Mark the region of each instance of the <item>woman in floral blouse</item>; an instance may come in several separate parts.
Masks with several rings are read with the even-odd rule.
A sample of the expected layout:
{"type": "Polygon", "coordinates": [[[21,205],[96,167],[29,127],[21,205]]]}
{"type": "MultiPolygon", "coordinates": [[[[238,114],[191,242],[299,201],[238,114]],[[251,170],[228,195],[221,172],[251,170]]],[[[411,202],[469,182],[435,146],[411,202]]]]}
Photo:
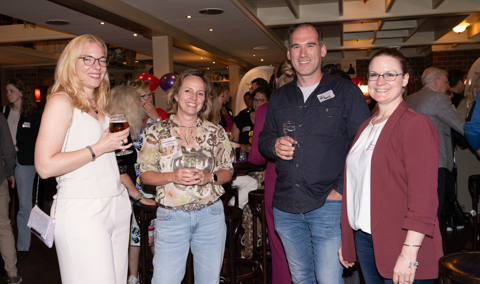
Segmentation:
{"type": "Polygon", "coordinates": [[[201,70],[190,69],[180,74],[167,94],[167,101],[171,115],[169,119],[157,123],[147,131],[142,149],[139,154],[141,181],[145,184],[157,186],[156,199],[159,205],[157,212],[155,254],[153,261],[154,271],[152,283],[156,284],[163,283],[171,284],[180,283],[184,276],[187,257],[190,247],[194,257],[195,283],[219,283],[219,277],[222,264],[225,243],[226,231],[222,202],[218,200],[224,191],[221,185],[231,180],[233,171],[233,151],[223,128],[206,120],[212,110],[211,83],[201,70]],[[187,164],[187,155],[194,155],[194,167],[187,164]]]}

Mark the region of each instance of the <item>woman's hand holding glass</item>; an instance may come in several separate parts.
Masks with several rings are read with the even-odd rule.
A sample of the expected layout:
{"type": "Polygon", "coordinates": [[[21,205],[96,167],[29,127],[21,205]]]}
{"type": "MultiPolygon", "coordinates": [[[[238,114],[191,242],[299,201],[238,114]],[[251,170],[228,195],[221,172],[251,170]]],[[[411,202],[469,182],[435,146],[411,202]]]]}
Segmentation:
{"type": "Polygon", "coordinates": [[[124,150],[129,148],[133,143],[125,144],[128,140],[129,132],[129,128],[115,133],[111,133],[108,127],[103,133],[98,142],[91,146],[92,147],[97,157],[98,157],[105,153],[112,152],[116,150],[124,150]]]}
{"type": "MultiPolygon", "coordinates": [[[[205,180],[205,176],[204,172],[195,168],[182,168],[172,172],[172,182],[177,184],[186,185],[202,185],[203,180],[205,180]]],[[[204,184],[207,182],[203,183],[204,184]]]]}

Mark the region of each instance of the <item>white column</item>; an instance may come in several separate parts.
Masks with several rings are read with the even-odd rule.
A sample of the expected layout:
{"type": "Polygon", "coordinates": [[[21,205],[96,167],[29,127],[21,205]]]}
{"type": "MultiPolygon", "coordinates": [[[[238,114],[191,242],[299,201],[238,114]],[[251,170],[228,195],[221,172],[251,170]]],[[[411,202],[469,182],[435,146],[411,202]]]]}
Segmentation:
{"type": "MultiPolygon", "coordinates": [[[[174,73],[173,56],[173,47],[172,38],[169,36],[152,36],[154,76],[161,78],[165,73],[174,73]]],[[[157,108],[161,108],[167,111],[166,94],[159,86],[155,91],[155,105],[157,108]]]]}

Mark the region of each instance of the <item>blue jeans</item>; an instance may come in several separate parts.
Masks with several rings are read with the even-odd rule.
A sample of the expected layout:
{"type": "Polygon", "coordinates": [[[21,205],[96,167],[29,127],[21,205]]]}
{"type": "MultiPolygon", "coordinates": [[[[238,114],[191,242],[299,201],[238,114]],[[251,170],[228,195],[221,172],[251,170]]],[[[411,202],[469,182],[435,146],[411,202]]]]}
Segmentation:
{"type": "Polygon", "coordinates": [[[333,200],[327,200],[325,204],[320,208],[307,213],[297,214],[286,213],[275,208],[273,209],[275,228],[284,246],[292,278],[292,283],[303,283],[307,284],[316,283],[340,284],[344,283],[342,276],[343,268],[338,259],[338,248],[341,242],[341,231],[340,227],[341,201],[333,200]]]}
{"type": "Polygon", "coordinates": [[[207,284],[210,283],[219,283],[219,278],[222,265],[225,246],[226,234],[226,228],[223,205],[221,201],[218,201],[211,206],[198,210],[188,212],[167,209],[159,207],[157,210],[157,216],[155,228],[157,234],[155,244],[155,253],[153,261],[154,271],[152,283],[157,284],[163,283],[168,284],[180,284],[185,274],[186,261],[190,247],[192,252],[194,261],[194,271],[195,283],[207,284]]]}
{"type": "MultiPolygon", "coordinates": [[[[366,283],[371,284],[393,284],[393,280],[383,278],[378,272],[376,266],[372,239],[371,235],[360,230],[355,232],[355,240],[356,250],[360,265],[361,270],[366,283]]],[[[413,284],[433,284],[435,280],[433,279],[431,280],[414,280],[413,284]]]]}
{"type": "Polygon", "coordinates": [[[15,175],[15,179],[19,201],[19,210],[17,216],[18,237],[17,248],[18,251],[28,251],[30,246],[31,234],[30,229],[27,225],[29,217],[32,207],[32,199],[33,187],[36,171],[34,165],[21,165],[16,161],[15,175]]]}

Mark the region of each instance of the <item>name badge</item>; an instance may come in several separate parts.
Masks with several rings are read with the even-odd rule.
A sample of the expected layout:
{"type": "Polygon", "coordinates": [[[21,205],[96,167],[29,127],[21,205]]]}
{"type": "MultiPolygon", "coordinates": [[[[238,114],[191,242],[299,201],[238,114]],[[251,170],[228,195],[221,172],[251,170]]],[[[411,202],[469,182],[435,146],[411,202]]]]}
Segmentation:
{"type": "Polygon", "coordinates": [[[334,98],[335,96],[332,90],[328,90],[330,91],[327,91],[319,95],[317,95],[317,97],[320,102],[321,103],[327,100],[334,98]]]}
{"type": "Polygon", "coordinates": [[[251,126],[247,126],[243,128],[242,127],[242,132],[247,132],[248,130],[248,133],[251,129],[251,126]]]}
{"type": "Polygon", "coordinates": [[[177,144],[176,138],[174,137],[168,137],[170,138],[161,139],[161,143],[162,147],[166,148],[169,147],[176,146],[177,144]]]}
{"type": "Polygon", "coordinates": [[[25,122],[22,124],[22,128],[30,128],[30,122],[25,122]]]}

